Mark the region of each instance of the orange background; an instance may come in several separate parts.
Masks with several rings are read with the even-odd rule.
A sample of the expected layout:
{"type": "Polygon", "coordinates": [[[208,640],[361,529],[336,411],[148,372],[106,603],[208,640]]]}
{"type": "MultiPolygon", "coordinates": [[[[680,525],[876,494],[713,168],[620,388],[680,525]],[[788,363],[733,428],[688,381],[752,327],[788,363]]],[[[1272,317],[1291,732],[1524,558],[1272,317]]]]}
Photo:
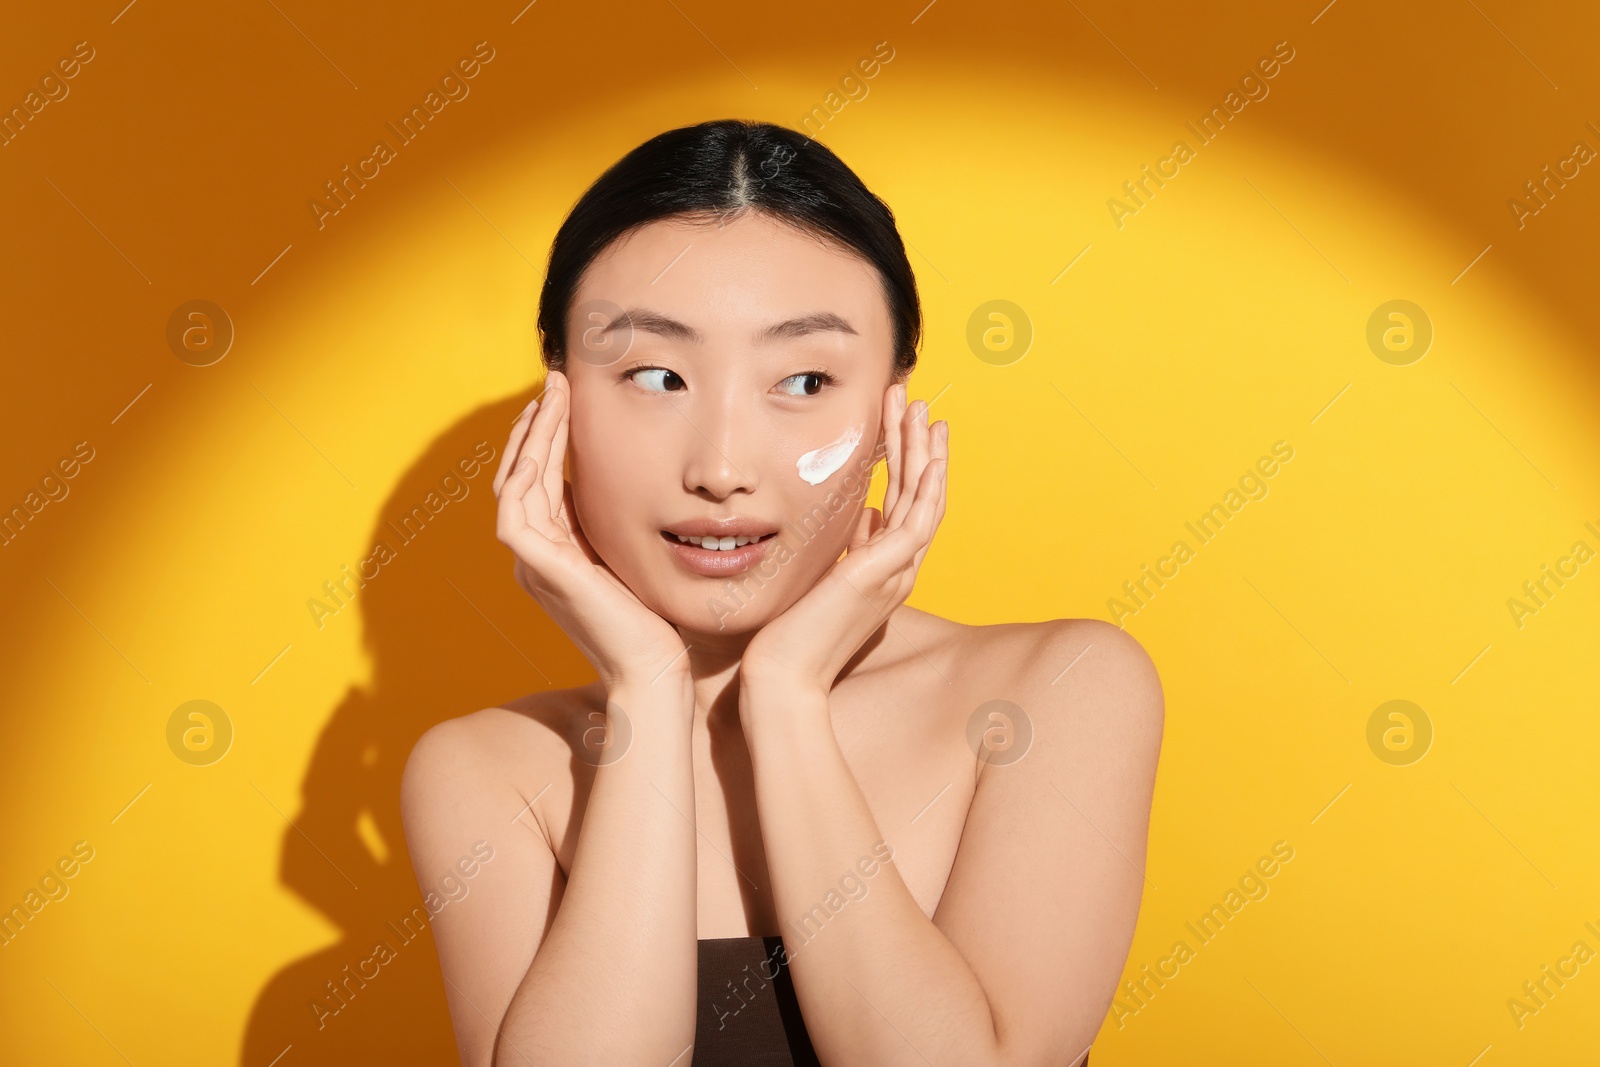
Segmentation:
{"type": "Polygon", "coordinates": [[[1600,967],[1585,965],[1520,1025],[1506,1003],[1600,928],[1594,653],[1600,633],[1600,581],[1591,562],[1518,627],[1506,603],[1600,525],[1594,282],[1600,181],[1586,165],[1520,228],[1506,203],[1583,141],[1600,149],[1593,7],[1520,8],[1508,3],[1242,5],[1188,10],[1094,4],[851,3],[760,11],[703,0],[631,5],[368,5],[339,12],[293,0],[235,6],[116,1],[10,14],[0,45],[0,106],[15,106],[81,40],[95,55],[0,153],[6,352],[0,506],[18,505],[80,440],[95,454],[0,555],[5,743],[0,749],[0,908],[19,902],[78,840],[95,854],[0,954],[0,1034],[16,1062],[270,1064],[445,1061],[454,1049],[430,937],[411,943],[320,1032],[308,1003],[420,899],[398,825],[398,776],[412,741],[431,723],[537,689],[586,682],[589,668],[516,586],[492,529],[490,468],[319,629],[307,605],[484,440],[495,448],[541,378],[532,319],[547,246],[566,209],[603,167],[656,131],[715,117],[800,123],[881,40],[895,55],[818,133],[894,208],[922,286],[929,332],[911,390],[953,424],[950,508],[911,603],[968,622],[1097,616],[1280,439],[1295,457],[1127,623],[1161,668],[1168,708],[1143,907],[1125,977],[1140,977],[1280,839],[1295,856],[1174,978],[1102,1029],[1093,1063],[1555,1064],[1591,1056],[1600,967]],[[307,205],[482,40],[495,58],[322,229],[307,205]],[[220,362],[192,367],[168,347],[168,318],[196,298],[224,308],[237,336],[220,362]],[[223,707],[235,736],[220,762],[187,766],[166,740],[173,709],[199,698],[223,707]],[[1395,298],[1424,308],[1435,334],[1422,359],[1395,367],[1367,348],[1368,317],[1395,298]],[[1435,735],[1423,759],[1395,767],[1367,745],[1372,712],[1394,698],[1422,707],[1435,735]],[[1295,55],[1213,143],[1197,146],[1187,127],[1282,40],[1295,55]],[[973,310],[998,298],[1022,308],[1034,337],[1021,359],[986,361],[966,341],[973,310]],[[1182,138],[1196,156],[1119,228],[1107,203],[1182,138]]]}

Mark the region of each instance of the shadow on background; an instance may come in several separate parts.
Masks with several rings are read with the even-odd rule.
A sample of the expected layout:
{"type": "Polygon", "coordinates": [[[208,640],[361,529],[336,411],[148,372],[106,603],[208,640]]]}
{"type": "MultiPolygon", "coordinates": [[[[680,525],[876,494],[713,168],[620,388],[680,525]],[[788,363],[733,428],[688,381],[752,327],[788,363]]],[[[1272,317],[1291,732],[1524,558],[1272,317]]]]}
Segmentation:
{"type": "Polygon", "coordinates": [[[261,989],[250,1015],[240,1060],[243,1067],[265,1067],[292,1045],[284,1063],[342,1065],[365,1062],[456,1063],[456,1050],[430,926],[409,942],[400,921],[422,903],[403,837],[399,802],[401,773],[414,741],[434,723],[539,690],[583,684],[594,676],[583,656],[513,580],[511,553],[495,539],[493,479],[511,423],[529,399],[523,396],[480,408],[449,428],[409,469],[381,509],[368,544],[388,543],[396,554],[324,626],[361,625],[374,668],[371,689],[351,688],[320,735],[302,786],[302,804],[283,840],[282,882],[341,929],[339,942],[285,966],[261,989]],[[437,511],[421,529],[401,523],[434,492],[437,511]],[[486,452],[484,440],[495,452],[469,480],[456,465],[486,452]],[[441,480],[452,472],[469,491],[457,502],[440,490],[441,480]],[[381,941],[395,954],[387,963],[371,962],[381,941]]]}

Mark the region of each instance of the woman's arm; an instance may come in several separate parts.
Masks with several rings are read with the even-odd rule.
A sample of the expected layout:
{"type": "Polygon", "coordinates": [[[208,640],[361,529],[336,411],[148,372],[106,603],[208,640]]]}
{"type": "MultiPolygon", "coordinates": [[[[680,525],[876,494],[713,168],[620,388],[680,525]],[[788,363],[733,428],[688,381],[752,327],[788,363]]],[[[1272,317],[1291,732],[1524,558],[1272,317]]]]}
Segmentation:
{"type": "Polygon", "coordinates": [[[407,764],[401,792],[405,829],[419,884],[433,885],[471,842],[485,840],[495,849],[493,862],[482,866],[466,897],[446,905],[434,920],[435,937],[462,1062],[466,1067],[535,1064],[683,1065],[694,1036],[696,1012],[696,852],[690,735],[692,692],[688,679],[674,676],[650,685],[616,688],[607,703],[625,710],[627,731],[608,725],[610,740],[632,733],[625,745],[603,751],[583,815],[569,878],[564,880],[527,799],[517,795],[503,742],[505,724],[472,716],[443,723],[423,735],[407,764]]]}
{"type": "Polygon", "coordinates": [[[1031,749],[1017,762],[982,768],[956,860],[934,919],[925,916],[891,864],[859,866],[883,837],[831,731],[826,694],[788,680],[752,678],[744,685],[740,707],[754,768],[756,798],[776,904],[796,989],[813,1045],[828,1066],[958,1063],[981,1067],[1076,1063],[1097,1034],[1124,963],[1139,906],[1150,799],[1161,735],[1163,697],[1154,668],[1138,643],[1115,627],[1057,622],[1027,659],[1037,668],[1010,680],[1005,695],[1023,707],[1034,729],[1031,749]],[[1088,644],[1094,646],[1056,685],[1046,682],[1088,644]],[[866,892],[853,900],[841,889],[865,883],[866,892]]]}
{"type": "Polygon", "coordinates": [[[903,383],[884,393],[888,481],[882,510],[863,507],[847,552],[815,585],[753,636],[741,660],[741,719],[751,756],[765,852],[796,990],[815,1047],[829,1067],[952,1062],[987,1067],[1077,1063],[1098,1030],[1131,940],[1143,883],[1142,864],[1163,711],[1159,679],[1140,645],[1117,627],[1086,620],[1059,621],[1023,631],[1039,635],[1030,648],[971,668],[991,698],[1004,696],[1031,722],[1032,747],[1012,762],[981,762],[958,851],[934,917],[925,916],[891,864],[874,868],[884,838],[833,734],[828,696],[850,659],[906,599],[945,509],[949,424],[929,425],[924,402],[906,404],[903,383]]]}
{"type": "Polygon", "coordinates": [[[408,762],[401,792],[405,828],[419,882],[426,887],[462,844],[482,839],[505,852],[468,897],[441,910],[435,922],[436,940],[463,1062],[470,1066],[599,1062],[664,1067],[691,1048],[696,1015],[696,836],[691,754],[692,686],[680,635],[605,568],[576,521],[563,471],[572,407],[566,375],[551,369],[541,401],[532,401],[513,425],[494,485],[498,500],[496,536],[515,553],[517,579],[594,666],[608,697],[605,723],[580,723],[581,748],[560,755],[597,763],[566,880],[532,810],[548,781],[523,797],[512,784],[527,781],[529,753],[506,750],[512,725],[479,715],[440,724],[421,739],[408,762]]]}

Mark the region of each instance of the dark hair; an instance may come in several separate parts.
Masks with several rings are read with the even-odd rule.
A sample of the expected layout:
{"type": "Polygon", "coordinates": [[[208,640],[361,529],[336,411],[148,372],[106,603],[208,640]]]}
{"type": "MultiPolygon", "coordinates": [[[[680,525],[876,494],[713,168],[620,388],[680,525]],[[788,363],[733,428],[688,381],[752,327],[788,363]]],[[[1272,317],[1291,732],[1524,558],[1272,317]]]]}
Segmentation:
{"type": "Polygon", "coordinates": [[[900,378],[915,366],[922,325],[916,282],[891,211],[830,149],[788,128],[764,122],[724,119],[678,128],[651,137],[608,168],[582,195],[561,225],[553,241],[537,317],[544,362],[550,369],[566,369],[566,317],[580,278],[593,259],[616,240],[643,225],[669,216],[726,217],[754,209],[838,243],[877,267],[893,322],[894,376],[900,378]]]}

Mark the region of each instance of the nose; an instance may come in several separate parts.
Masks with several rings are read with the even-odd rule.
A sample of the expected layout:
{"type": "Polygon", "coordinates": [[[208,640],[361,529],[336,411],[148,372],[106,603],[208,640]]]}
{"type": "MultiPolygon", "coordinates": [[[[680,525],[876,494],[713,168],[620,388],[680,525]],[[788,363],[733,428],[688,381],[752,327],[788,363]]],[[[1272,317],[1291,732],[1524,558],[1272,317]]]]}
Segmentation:
{"type": "Polygon", "coordinates": [[[759,485],[759,453],[764,444],[763,431],[755,412],[737,404],[730,398],[721,398],[713,405],[675,408],[685,421],[684,489],[700,497],[720,502],[740,492],[752,493],[759,485]]]}

